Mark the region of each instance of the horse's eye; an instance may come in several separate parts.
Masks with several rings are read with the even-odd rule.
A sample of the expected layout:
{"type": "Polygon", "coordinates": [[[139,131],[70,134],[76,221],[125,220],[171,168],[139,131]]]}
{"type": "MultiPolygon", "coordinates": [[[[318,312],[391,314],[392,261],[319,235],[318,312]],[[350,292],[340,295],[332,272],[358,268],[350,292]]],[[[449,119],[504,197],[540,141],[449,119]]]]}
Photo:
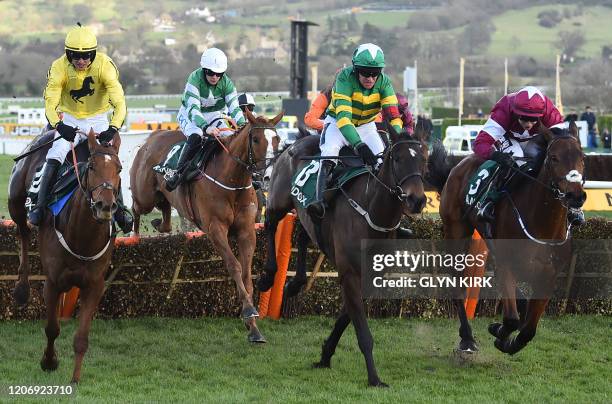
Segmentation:
{"type": "Polygon", "coordinates": [[[550,158],[551,158],[551,162],[555,163],[559,162],[559,158],[555,155],[551,155],[550,158]]]}
{"type": "Polygon", "coordinates": [[[253,141],[253,143],[258,144],[260,142],[259,138],[255,138],[254,136],[253,141]]]}

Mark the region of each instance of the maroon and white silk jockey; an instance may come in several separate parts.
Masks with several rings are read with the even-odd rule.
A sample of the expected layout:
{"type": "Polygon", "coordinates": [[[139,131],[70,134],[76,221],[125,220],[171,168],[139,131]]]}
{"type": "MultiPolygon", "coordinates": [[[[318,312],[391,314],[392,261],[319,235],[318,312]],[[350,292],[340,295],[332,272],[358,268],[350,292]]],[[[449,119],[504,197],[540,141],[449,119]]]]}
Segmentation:
{"type": "Polygon", "coordinates": [[[524,157],[523,150],[521,144],[537,135],[537,124],[525,125],[525,122],[521,123],[522,119],[536,121],[548,128],[563,127],[563,117],[551,100],[547,97],[536,87],[528,86],[514,93],[508,94],[502,97],[493,108],[489,118],[475,140],[474,147],[474,152],[484,159],[488,159],[494,151],[498,150],[507,153],[512,152],[514,157],[524,157]]]}

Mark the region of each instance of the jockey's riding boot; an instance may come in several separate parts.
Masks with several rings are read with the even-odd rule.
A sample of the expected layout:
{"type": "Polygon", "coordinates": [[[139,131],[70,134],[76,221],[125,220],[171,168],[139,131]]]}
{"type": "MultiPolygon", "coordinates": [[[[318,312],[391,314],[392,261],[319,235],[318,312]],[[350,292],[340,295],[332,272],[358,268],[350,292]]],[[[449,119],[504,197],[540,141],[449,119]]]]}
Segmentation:
{"type": "Polygon", "coordinates": [[[118,207],[114,215],[114,219],[117,224],[123,233],[127,234],[131,232],[133,227],[133,217],[123,202],[121,187],[121,184],[118,191],[117,202],[118,207]]]}
{"type": "Polygon", "coordinates": [[[47,200],[58,169],[61,164],[59,161],[52,159],[48,159],[46,163],[43,173],[42,173],[39,187],[37,204],[28,215],[28,219],[32,225],[38,226],[42,222],[45,213],[47,200]]]}
{"type": "Polygon", "coordinates": [[[177,188],[181,181],[184,172],[190,160],[201,145],[202,141],[200,135],[196,134],[191,134],[188,138],[186,143],[181,152],[177,166],[177,170],[172,177],[166,180],[165,188],[170,192],[177,188]]]}
{"type": "Polygon", "coordinates": [[[567,212],[567,219],[569,223],[573,226],[578,226],[583,225],[586,221],[584,214],[584,212],[579,208],[569,208],[567,212]]]}
{"type": "Polygon", "coordinates": [[[312,217],[321,218],[325,215],[325,202],[323,197],[327,186],[328,177],[332,170],[335,164],[329,160],[323,160],[320,167],[317,178],[316,188],[316,192],[315,201],[311,202],[307,207],[307,211],[312,217]]]}

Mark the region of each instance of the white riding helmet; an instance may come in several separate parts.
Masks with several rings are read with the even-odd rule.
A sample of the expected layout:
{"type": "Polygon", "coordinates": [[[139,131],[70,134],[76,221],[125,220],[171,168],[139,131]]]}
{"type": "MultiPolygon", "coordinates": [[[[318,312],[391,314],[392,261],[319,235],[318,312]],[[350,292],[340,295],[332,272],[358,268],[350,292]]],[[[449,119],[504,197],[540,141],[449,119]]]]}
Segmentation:
{"type": "Polygon", "coordinates": [[[201,57],[200,63],[202,68],[211,70],[216,73],[224,73],[227,69],[227,57],[224,52],[217,48],[209,48],[204,51],[201,57]]]}

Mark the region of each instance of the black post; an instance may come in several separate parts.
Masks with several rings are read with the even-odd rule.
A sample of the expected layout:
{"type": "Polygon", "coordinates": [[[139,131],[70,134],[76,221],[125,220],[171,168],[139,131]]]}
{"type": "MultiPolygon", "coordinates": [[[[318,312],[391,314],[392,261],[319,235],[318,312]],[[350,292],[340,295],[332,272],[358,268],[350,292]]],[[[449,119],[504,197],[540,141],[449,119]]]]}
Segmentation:
{"type": "Polygon", "coordinates": [[[308,73],[307,57],[308,55],[308,25],[318,26],[318,24],[303,20],[291,20],[291,38],[290,87],[290,98],[295,99],[304,99],[307,95],[308,73]]]}

